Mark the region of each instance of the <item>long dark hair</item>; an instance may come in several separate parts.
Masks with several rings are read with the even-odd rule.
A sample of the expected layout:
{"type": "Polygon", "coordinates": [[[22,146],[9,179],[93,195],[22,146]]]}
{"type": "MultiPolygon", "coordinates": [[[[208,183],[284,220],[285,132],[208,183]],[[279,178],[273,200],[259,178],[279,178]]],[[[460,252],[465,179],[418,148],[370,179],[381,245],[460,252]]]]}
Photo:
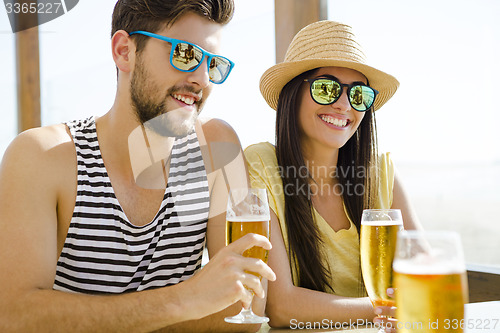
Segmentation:
{"type": "MultiPolygon", "coordinates": [[[[319,231],[313,216],[311,192],[302,190],[308,187],[312,179],[308,171],[299,175],[288,172],[290,170],[307,170],[300,143],[300,133],[298,121],[299,102],[298,98],[300,89],[306,78],[311,78],[317,68],[303,73],[287,83],[280,93],[277,109],[276,130],[276,154],[278,165],[282,173],[283,186],[285,190],[285,215],[288,237],[290,264],[298,266],[298,274],[299,286],[318,291],[326,291],[333,288],[328,281],[331,276],[329,269],[321,260],[320,250],[322,245],[319,231]]],[[[378,192],[378,174],[373,166],[377,166],[377,143],[375,119],[372,108],[367,111],[357,131],[339,151],[337,169],[342,171],[335,174],[343,189],[351,188],[351,191],[343,191],[342,196],[348,215],[355,225],[359,235],[362,210],[371,206],[378,192]]]]}

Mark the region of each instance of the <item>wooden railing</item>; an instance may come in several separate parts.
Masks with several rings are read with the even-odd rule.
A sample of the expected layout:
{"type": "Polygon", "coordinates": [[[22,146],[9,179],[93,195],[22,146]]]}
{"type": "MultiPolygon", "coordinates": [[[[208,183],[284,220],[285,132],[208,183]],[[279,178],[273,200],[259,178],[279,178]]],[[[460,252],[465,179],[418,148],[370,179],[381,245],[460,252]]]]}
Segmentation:
{"type": "Polygon", "coordinates": [[[469,299],[470,303],[500,300],[500,268],[488,266],[472,265],[467,265],[468,280],[469,288],[469,299]]]}
{"type": "Polygon", "coordinates": [[[327,19],[328,9],[328,5],[327,0],[275,0],[275,27],[276,49],[276,62],[278,63],[283,61],[287,49],[291,41],[297,32],[308,24],[321,20],[327,19]]]}
{"type": "MultiPolygon", "coordinates": [[[[21,132],[30,128],[39,127],[41,123],[40,78],[39,51],[39,41],[38,16],[28,13],[21,12],[14,15],[14,30],[19,32],[15,32],[17,79],[17,93],[18,115],[18,131],[21,132]],[[28,29],[25,27],[33,27],[28,29]]],[[[25,1],[26,5],[29,2],[25,1]]]]}

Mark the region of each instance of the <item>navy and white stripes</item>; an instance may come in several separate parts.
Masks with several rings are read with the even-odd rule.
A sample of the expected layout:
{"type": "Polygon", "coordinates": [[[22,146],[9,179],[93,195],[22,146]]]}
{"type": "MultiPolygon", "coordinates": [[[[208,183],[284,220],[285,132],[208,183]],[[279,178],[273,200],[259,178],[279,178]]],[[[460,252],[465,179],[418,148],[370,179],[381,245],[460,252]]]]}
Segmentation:
{"type": "Polygon", "coordinates": [[[201,267],[202,253],[204,249],[209,207],[209,193],[207,177],[196,132],[175,140],[172,152],[167,187],[159,210],[151,222],[143,226],[135,226],[129,222],[115,195],[100,153],[95,124],[95,119],[92,117],[86,120],[67,123],[76,147],[78,170],[78,184],[75,208],[62,252],[58,261],[55,280],[53,288],[57,290],[85,293],[123,293],[176,284],[190,277],[201,267]]]}

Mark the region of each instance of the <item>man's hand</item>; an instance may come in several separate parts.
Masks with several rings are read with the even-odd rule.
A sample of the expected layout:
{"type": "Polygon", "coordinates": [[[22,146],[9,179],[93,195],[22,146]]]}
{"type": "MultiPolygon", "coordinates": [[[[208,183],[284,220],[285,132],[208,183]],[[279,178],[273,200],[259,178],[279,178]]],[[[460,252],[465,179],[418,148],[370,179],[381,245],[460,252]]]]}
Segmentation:
{"type": "Polygon", "coordinates": [[[264,236],[253,234],[249,234],[223,248],[196,274],[185,282],[189,294],[185,295],[187,299],[191,299],[196,302],[190,311],[196,309],[195,313],[200,318],[209,314],[220,311],[233,304],[238,301],[242,301],[245,307],[249,306],[252,300],[252,291],[262,299],[265,295],[260,278],[248,272],[253,272],[269,280],[274,281],[276,277],[273,271],[261,259],[248,258],[241,256],[244,251],[254,246],[262,247],[265,249],[270,250],[272,246],[268,239],[264,236]]]}

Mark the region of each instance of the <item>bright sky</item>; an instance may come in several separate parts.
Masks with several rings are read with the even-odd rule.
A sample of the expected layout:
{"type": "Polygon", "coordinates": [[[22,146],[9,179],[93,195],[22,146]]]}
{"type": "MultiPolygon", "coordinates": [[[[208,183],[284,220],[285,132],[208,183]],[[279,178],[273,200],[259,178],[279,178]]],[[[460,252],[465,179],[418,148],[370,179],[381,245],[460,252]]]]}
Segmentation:
{"type": "MultiPolygon", "coordinates": [[[[500,120],[500,107],[497,102],[496,81],[500,74],[500,25],[497,18],[500,13],[500,2],[495,0],[432,0],[408,1],[390,0],[372,1],[368,0],[348,1],[328,0],[328,18],[352,25],[361,42],[371,64],[397,77],[402,84],[395,96],[377,114],[381,149],[390,151],[401,161],[437,160],[441,162],[481,160],[500,161],[500,150],[496,144],[500,139],[500,133],[496,127],[500,120]]],[[[115,69],[110,55],[109,36],[111,15],[115,0],[83,0],[69,13],[40,27],[42,95],[42,116],[44,125],[106,112],[113,102],[116,84],[115,69]]],[[[235,17],[225,30],[223,53],[236,62],[236,67],[225,84],[216,87],[202,115],[225,119],[235,128],[244,146],[261,141],[274,141],[274,124],[275,112],[268,107],[261,96],[258,87],[260,76],[266,69],[274,64],[274,0],[236,0],[235,17]]],[[[1,68],[0,91],[3,121],[0,125],[0,154],[15,134],[16,123],[14,40],[3,6],[0,10],[0,64],[1,68]]]]}

